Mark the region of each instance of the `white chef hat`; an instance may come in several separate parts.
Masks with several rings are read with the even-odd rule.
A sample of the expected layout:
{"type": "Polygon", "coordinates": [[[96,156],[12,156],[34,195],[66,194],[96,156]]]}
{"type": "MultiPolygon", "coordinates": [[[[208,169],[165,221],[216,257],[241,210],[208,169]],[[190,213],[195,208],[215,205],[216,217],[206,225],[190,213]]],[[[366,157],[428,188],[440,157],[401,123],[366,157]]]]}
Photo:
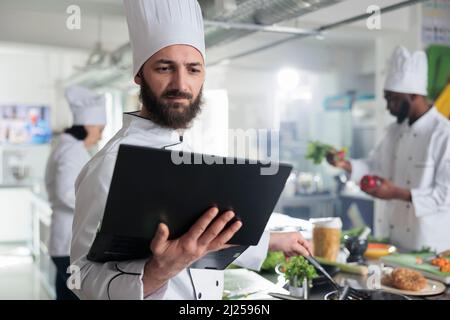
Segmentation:
{"type": "Polygon", "coordinates": [[[197,0],[124,0],[124,3],[133,55],[133,75],[137,74],[144,63],[157,52],[166,47],[173,45],[182,44],[189,45],[197,49],[202,54],[204,61],[206,55],[202,12],[197,0]]]}
{"type": "Polygon", "coordinates": [[[427,57],[424,51],[417,51],[412,54],[405,48],[399,45],[394,51],[390,60],[390,64],[384,88],[386,90],[400,93],[417,94],[427,96],[428,68],[427,57]]]}
{"type": "Polygon", "coordinates": [[[65,94],[73,114],[73,125],[106,125],[106,120],[105,99],[104,95],[100,95],[87,88],[80,86],[72,86],[66,89],[65,94]]]}

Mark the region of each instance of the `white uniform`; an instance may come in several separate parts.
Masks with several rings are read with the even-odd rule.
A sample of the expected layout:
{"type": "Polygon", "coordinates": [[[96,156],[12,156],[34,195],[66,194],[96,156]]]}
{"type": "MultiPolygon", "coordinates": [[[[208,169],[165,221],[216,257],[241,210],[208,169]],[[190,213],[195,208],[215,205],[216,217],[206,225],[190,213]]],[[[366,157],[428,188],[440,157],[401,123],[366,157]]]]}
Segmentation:
{"type": "Polygon", "coordinates": [[[439,251],[450,249],[450,121],[443,117],[434,107],[410,126],[407,120],[402,124],[393,124],[389,126],[385,137],[371,153],[368,159],[350,161],[352,165],[352,180],[359,181],[363,175],[374,174],[391,180],[396,186],[411,190],[413,203],[397,200],[384,201],[384,212],[380,212],[375,219],[375,228],[383,228],[382,233],[388,235],[393,243],[407,250],[420,249],[425,245],[439,251]]]}
{"type": "Polygon", "coordinates": [[[62,134],[58,143],[53,150],[48,160],[46,169],[45,180],[48,196],[52,210],[51,234],[50,238],[49,253],[52,257],[58,257],[69,256],[72,230],[72,226],[75,204],[75,181],[78,175],[84,166],[90,159],[90,155],[85,147],[84,142],[76,139],[69,134],[62,134]]]}
{"type": "MultiPolygon", "coordinates": [[[[96,263],[87,260],[86,256],[93,241],[98,227],[102,219],[119,145],[126,144],[160,148],[181,142],[177,131],[163,128],[146,119],[140,117],[135,114],[125,114],[122,128],[113,138],[83,169],[76,183],[76,204],[71,252],[71,263],[80,267],[81,290],[73,290],[81,299],[221,299],[223,290],[224,276],[223,271],[212,270],[186,269],[172,279],[162,288],[148,297],[143,297],[143,288],[142,275],[146,260],[139,260],[120,262],[96,263]]],[[[267,253],[269,238],[269,233],[265,232],[258,245],[247,249],[235,262],[248,268],[259,269],[267,253]]],[[[187,131],[182,143],[167,149],[201,152],[201,150],[191,150],[192,142],[187,131]]]]}

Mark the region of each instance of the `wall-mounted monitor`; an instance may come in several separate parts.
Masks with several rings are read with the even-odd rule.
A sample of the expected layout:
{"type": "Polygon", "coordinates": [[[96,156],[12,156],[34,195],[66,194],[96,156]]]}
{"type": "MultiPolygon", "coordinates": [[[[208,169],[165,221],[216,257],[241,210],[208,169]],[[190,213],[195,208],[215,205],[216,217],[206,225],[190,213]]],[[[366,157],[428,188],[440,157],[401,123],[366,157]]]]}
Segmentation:
{"type": "Polygon", "coordinates": [[[9,105],[0,105],[0,144],[41,144],[48,143],[51,138],[50,113],[50,109],[48,106],[11,104],[9,105]]]}

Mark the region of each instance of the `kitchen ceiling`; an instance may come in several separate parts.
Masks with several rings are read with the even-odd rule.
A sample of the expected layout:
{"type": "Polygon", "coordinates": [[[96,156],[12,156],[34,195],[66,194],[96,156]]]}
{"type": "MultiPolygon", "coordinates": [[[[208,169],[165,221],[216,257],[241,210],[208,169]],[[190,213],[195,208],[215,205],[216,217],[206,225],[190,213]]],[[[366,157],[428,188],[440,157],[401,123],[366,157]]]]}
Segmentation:
{"type": "MultiPolygon", "coordinates": [[[[47,45],[89,49],[99,40],[98,32],[99,24],[98,20],[101,19],[102,27],[101,40],[107,49],[112,50],[127,42],[128,36],[123,10],[122,0],[62,0],[1,0],[0,5],[0,41],[14,42],[37,43],[47,45]],[[81,30],[74,32],[65,28],[65,21],[68,15],[66,11],[67,7],[75,3],[81,8],[82,26],[81,30]]],[[[206,19],[225,22],[235,22],[268,26],[304,15],[343,1],[344,0],[199,0],[206,19]]],[[[207,47],[211,47],[230,42],[255,32],[246,30],[228,29],[213,27],[205,27],[207,47]]]]}
{"type": "MultiPolygon", "coordinates": [[[[218,1],[204,0],[198,0],[202,7],[205,19],[209,20],[233,23],[243,23],[264,26],[272,25],[296,18],[343,1],[344,0],[222,0],[218,1]]],[[[205,31],[206,41],[207,47],[212,47],[235,40],[247,35],[256,32],[254,31],[230,29],[206,26],[205,31]]]]}
{"type": "MultiPolygon", "coordinates": [[[[81,49],[90,53],[100,40],[103,50],[109,52],[117,52],[116,59],[126,63],[121,64],[122,68],[131,62],[127,28],[123,10],[122,0],[77,0],[76,3],[80,6],[82,15],[82,30],[67,30],[65,23],[67,16],[66,9],[74,0],[1,0],[0,5],[0,42],[28,43],[58,47],[81,49]]],[[[403,0],[245,0],[199,0],[204,12],[205,20],[221,21],[227,23],[239,23],[265,26],[273,24],[295,28],[311,28],[360,14],[371,4],[379,4],[380,8],[403,0]]],[[[231,52],[239,52],[275,42],[290,35],[234,29],[227,29],[207,26],[205,30],[209,62],[221,61],[231,52]]],[[[354,47],[366,46],[376,35],[370,32],[362,25],[352,24],[352,26],[341,28],[330,33],[323,42],[327,45],[333,44],[354,47]]],[[[394,19],[383,19],[383,33],[391,30],[385,20],[392,20],[397,24],[409,17],[395,13],[389,13],[394,19]]],[[[267,53],[257,56],[258,58],[270,59],[273,50],[276,57],[283,48],[288,49],[292,47],[283,45],[280,49],[271,50],[267,53]]],[[[306,45],[317,40],[313,38],[299,40],[298,44],[306,45]]],[[[258,65],[265,64],[261,60],[258,65]]]]}

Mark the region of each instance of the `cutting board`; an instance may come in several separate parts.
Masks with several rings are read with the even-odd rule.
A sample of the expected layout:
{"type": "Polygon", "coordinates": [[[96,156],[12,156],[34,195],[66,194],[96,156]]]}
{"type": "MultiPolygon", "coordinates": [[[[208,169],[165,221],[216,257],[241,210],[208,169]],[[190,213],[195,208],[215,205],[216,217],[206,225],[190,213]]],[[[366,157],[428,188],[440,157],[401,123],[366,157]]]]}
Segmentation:
{"type": "Polygon", "coordinates": [[[436,280],[440,281],[448,285],[450,284],[450,273],[439,272],[439,267],[434,266],[424,260],[434,255],[430,254],[393,254],[391,255],[382,257],[381,261],[386,264],[395,267],[404,267],[414,269],[421,272],[425,277],[436,280]],[[417,257],[423,258],[424,262],[423,264],[416,264],[417,257]]]}

